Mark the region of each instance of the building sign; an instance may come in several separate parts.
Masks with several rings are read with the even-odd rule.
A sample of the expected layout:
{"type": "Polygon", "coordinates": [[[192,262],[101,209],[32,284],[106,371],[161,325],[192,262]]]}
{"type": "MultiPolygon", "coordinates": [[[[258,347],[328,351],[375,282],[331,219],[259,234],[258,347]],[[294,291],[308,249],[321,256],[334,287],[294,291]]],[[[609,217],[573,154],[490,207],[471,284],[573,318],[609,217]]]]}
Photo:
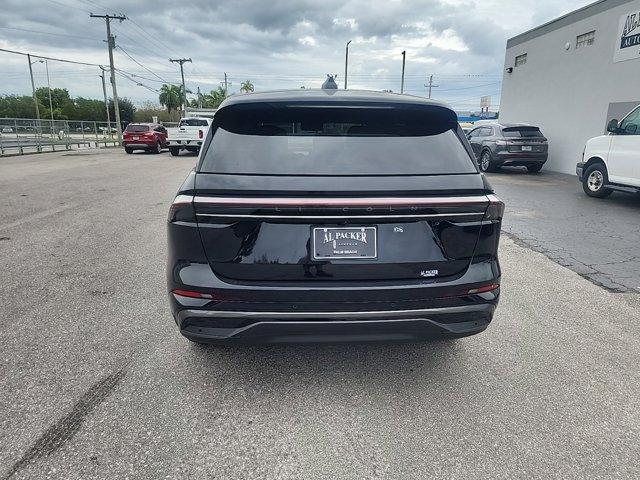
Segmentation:
{"type": "Polygon", "coordinates": [[[619,25],[614,54],[614,62],[618,62],[640,58],[640,11],[636,10],[628,13],[621,16],[619,25]]]}

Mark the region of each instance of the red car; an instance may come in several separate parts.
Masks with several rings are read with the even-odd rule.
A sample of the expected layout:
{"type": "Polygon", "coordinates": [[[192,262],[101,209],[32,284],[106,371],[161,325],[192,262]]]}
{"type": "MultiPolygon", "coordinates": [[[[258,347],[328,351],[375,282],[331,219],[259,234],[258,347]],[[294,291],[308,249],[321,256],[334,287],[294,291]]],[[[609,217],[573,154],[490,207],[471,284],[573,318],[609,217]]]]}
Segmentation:
{"type": "Polygon", "coordinates": [[[144,150],[156,153],[161,153],[162,149],[167,146],[167,129],[161,125],[153,123],[131,123],[126,128],[123,134],[123,145],[126,153],[130,154],[135,150],[144,150]]]}

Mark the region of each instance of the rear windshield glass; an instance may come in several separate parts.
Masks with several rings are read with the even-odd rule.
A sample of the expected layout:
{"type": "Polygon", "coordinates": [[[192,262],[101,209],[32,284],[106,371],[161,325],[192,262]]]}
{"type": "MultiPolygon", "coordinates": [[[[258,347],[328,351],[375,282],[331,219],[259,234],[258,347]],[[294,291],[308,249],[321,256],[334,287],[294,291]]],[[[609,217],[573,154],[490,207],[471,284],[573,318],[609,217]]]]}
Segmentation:
{"type": "Polygon", "coordinates": [[[531,137],[541,137],[543,136],[539,128],[535,127],[510,127],[506,128],[503,128],[502,132],[504,137],[512,138],[531,137]]]}
{"type": "Polygon", "coordinates": [[[185,119],[181,119],[179,126],[207,126],[208,124],[207,120],[194,118],[189,118],[185,119]]]}
{"type": "Polygon", "coordinates": [[[130,132],[145,132],[149,131],[149,126],[147,125],[142,125],[130,124],[126,127],[125,131],[130,132]]]}
{"type": "Polygon", "coordinates": [[[216,118],[216,128],[210,145],[203,157],[200,171],[210,173],[258,174],[276,175],[413,175],[475,173],[476,169],[470,156],[457,134],[458,125],[455,113],[444,107],[394,104],[334,105],[242,104],[228,107],[218,112],[216,118]]]}

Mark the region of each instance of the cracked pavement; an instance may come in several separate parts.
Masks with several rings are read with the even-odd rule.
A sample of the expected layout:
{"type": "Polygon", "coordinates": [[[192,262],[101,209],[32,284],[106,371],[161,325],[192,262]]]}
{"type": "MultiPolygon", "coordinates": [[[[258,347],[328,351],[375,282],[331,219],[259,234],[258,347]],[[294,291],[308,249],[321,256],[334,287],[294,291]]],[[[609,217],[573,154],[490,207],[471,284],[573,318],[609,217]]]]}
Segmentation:
{"type": "MultiPolygon", "coordinates": [[[[168,308],[165,287],[165,225],[168,206],[195,159],[189,156],[131,154],[113,150],[48,154],[0,160],[0,268],[3,274],[0,304],[0,478],[80,480],[112,478],[159,479],[383,479],[640,478],[640,295],[607,291],[506,236],[499,247],[502,266],[501,300],[492,325],[482,334],[456,341],[413,344],[255,346],[224,348],[194,346],[179,335],[168,308]]],[[[550,174],[529,179],[510,174],[495,181],[508,203],[510,227],[524,228],[513,220],[546,210],[532,201],[519,203],[508,198],[510,190],[498,184],[516,180],[541,201],[555,198],[530,182],[557,182],[550,174]]],[[[621,225],[624,212],[637,215],[628,199],[613,200],[621,225]]],[[[618,262],[607,248],[600,262],[618,262]]],[[[556,243],[570,251],[567,240],[556,243]]],[[[533,239],[537,227],[527,230],[533,239]]]]}
{"type": "Polygon", "coordinates": [[[543,171],[539,174],[530,175],[524,169],[504,168],[498,172],[487,175],[499,196],[505,201],[506,209],[503,231],[511,235],[515,241],[544,254],[561,265],[571,269],[596,284],[613,292],[640,292],[640,196],[614,192],[610,197],[603,199],[592,198],[585,195],[576,176],[543,171]]]}

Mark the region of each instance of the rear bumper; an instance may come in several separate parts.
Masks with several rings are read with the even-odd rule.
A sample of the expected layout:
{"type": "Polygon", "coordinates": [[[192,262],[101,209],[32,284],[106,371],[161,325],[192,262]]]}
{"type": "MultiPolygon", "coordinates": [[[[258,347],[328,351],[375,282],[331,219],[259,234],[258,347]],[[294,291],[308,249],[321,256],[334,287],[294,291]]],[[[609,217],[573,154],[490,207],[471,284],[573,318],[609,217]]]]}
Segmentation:
{"type": "Polygon", "coordinates": [[[429,308],[414,310],[403,310],[327,312],[274,312],[181,310],[177,316],[182,335],[196,342],[225,344],[240,343],[295,343],[342,342],[405,341],[417,341],[438,338],[453,338],[477,334],[486,329],[492,319],[497,303],[497,292],[492,303],[439,308],[429,308]]]}
{"type": "Polygon", "coordinates": [[[124,141],[123,144],[124,147],[134,149],[146,149],[153,148],[156,143],[155,139],[154,141],[144,142],[139,141],[131,142],[124,141]]]}
{"type": "Polygon", "coordinates": [[[503,151],[494,156],[496,164],[502,166],[523,166],[543,164],[548,160],[548,153],[516,153],[503,151]]]}
{"type": "Polygon", "coordinates": [[[168,140],[168,146],[173,147],[201,147],[202,143],[202,140],[170,140],[172,139],[168,140]]]}

